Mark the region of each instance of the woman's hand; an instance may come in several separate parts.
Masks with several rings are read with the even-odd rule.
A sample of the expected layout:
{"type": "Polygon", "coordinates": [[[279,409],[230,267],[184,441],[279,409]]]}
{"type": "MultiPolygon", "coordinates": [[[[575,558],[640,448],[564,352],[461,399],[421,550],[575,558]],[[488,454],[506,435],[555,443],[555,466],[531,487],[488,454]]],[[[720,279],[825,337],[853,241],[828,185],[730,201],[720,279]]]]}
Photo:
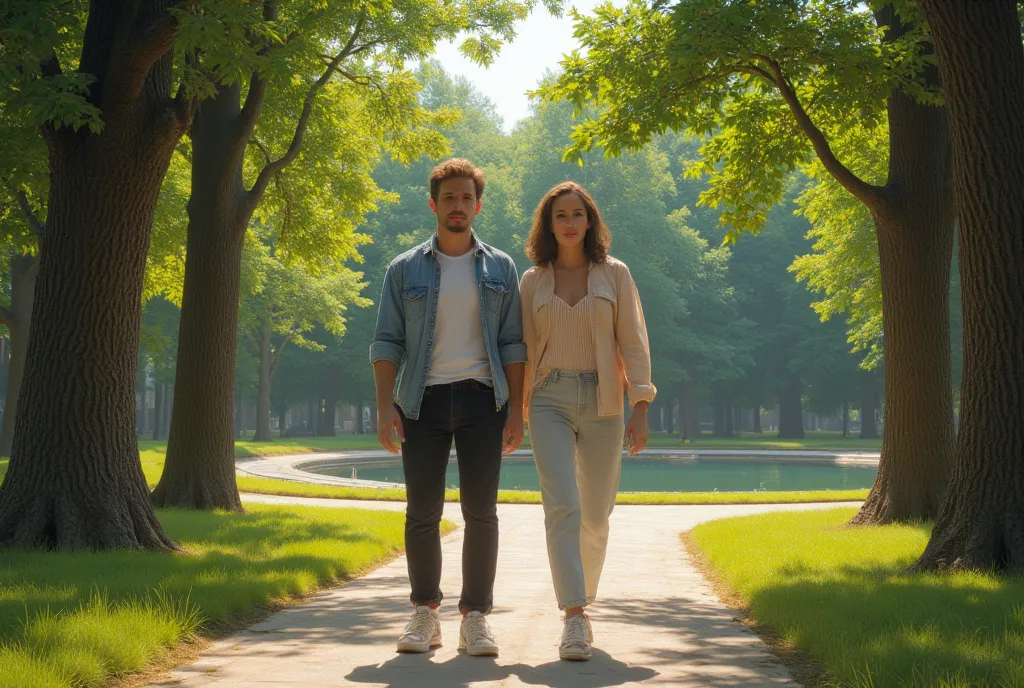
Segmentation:
{"type": "Polygon", "coordinates": [[[645,448],[648,440],[648,431],[647,412],[648,406],[647,402],[638,402],[633,406],[629,421],[626,427],[625,434],[628,450],[628,456],[632,456],[645,448]]]}

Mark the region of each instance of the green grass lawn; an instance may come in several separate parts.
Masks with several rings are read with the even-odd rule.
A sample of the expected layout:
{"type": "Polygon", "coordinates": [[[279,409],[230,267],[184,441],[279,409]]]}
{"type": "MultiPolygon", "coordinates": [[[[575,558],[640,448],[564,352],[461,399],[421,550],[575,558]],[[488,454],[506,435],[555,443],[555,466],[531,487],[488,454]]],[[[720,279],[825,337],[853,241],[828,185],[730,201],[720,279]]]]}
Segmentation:
{"type": "Polygon", "coordinates": [[[1007,688],[1024,686],[1024,578],[1006,579],[983,574],[912,575],[905,572],[925,548],[929,533],[927,526],[897,526],[853,529],[840,527],[855,513],[847,508],[820,512],[786,513],[721,520],[697,526],[688,537],[705,557],[715,579],[750,609],[751,619],[811,656],[824,672],[819,685],[864,688],[886,687],[941,688],[1007,688]]]}
{"type": "Polygon", "coordinates": [[[139,670],[186,637],[214,624],[230,623],[237,615],[360,573],[396,554],[402,544],[404,517],[399,512],[248,505],[246,514],[161,510],[158,515],[166,530],[186,551],[175,555],[140,552],[74,553],[4,551],[0,571],[0,686],[18,686],[24,688],[102,686],[109,677],[139,670]]]}
{"type": "MultiPolygon", "coordinates": [[[[658,505],[748,504],[864,501],[869,490],[790,491],[770,492],[685,492],[619,493],[616,504],[658,505]]],[[[401,489],[387,489],[331,486],[261,478],[240,476],[236,479],[240,492],[289,496],[364,500],[405,501],[405,491],[401,489]]],[[[154,487],[159,480],[163,467],[166,447],[163,443],[140,443],[140,457],[144,473],[150,486],[154,487]]],[[[540,492],[527,491],[500,491],[499,503],[541,504],[540,492]]],[[[446,501],[459,501],[459,490],[446,490],[446,501]]],[[[0,458],[0,483],[6,471],[8,461],[0,458]]]]}

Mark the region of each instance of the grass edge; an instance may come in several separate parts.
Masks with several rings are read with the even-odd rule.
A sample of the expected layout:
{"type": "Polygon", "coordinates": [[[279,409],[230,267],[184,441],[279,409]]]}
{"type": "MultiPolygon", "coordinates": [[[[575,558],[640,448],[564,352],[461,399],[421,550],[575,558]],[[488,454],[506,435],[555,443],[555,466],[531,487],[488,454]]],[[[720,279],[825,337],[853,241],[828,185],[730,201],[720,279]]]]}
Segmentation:
{"type": "Polygon", "coordinates": [[[742,623],[754,633],[765,645],[770,653],[788,669],[794,681],[808,688],[827,688],[832,685],[828,680],[823,668],[808,651],[802,649],[785,639],[772,625],[756,620],[746,600],[719,575],[694,539],[691,530],[680,533],[680,540],[684,550],[701,577],[709,584],[715,596],[728,609],[736,613],[733,620],[742,623]]]}
{"type": "MultiPolygon", "coordinates": [[[[265,604],[257,604],[220,621],[202,624],[198,633],[182,637],[173,645],[167,647],[140,670],[120,676],[109,676],[102,688],[145,688],[158,682],[170,680],[170,672],[177,668],[194,663],[213,644],[264,621],[277,612],[308,602],[316,595],[324,591],[343,587],[349,583],[393,562],[405,553],[403,548],[396,548],[387,554],[344,576],[319,583],[306,594],[289,594],[265,604]]],[[[445,538],[460,529],[456,523],[443,519],[441,523],[441,537],[445,538]]]]}

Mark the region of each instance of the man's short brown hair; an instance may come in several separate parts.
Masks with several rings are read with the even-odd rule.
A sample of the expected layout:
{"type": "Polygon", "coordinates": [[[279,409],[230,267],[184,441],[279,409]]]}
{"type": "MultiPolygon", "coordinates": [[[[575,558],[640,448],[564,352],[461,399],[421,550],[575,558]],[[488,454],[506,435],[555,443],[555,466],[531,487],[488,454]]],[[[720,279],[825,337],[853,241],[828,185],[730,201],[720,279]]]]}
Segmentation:
{"type": "Polygon", "coordinates": [[[436,202],[438,198],[439,188],[442,181],[455,178],[468,178],[474,180],[477,201],[481,199],[485,186],[484,172],[475,166],[467,160],[458,158],[453,158],[442,162],[433,169],[430,175],[429,182],[431,198],[436,202]]]}

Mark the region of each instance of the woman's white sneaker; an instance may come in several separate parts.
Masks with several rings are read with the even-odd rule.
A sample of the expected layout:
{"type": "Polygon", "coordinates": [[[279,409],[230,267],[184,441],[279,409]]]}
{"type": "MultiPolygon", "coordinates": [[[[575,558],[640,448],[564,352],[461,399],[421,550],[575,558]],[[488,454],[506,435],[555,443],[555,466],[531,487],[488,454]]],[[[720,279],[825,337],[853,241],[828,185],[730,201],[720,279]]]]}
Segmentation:
{"type": "Polygon", "coordinates": [[[417,606],[398,641],[396,651],[406,653],[422,653],[427,652],[431,649],[442,645],[441,627],[436,611],[426,606],[417,606]]]}
{"type": "Polygon", "coordinates": [[[559,647],[559,655],[560,659],[572,661],[585,661],[591,659],[591,650],[592,632],[590,628],[589,619],[583,615],[573,615],[565,618],[562,636],[559,647]]]}
{"type": "Polygon", "coordinates": [[[477,611],[471,611],[462,621],[460,629],[459,648],[471,656],[498,656],[498,647],[484,615],[477,611]]]}

